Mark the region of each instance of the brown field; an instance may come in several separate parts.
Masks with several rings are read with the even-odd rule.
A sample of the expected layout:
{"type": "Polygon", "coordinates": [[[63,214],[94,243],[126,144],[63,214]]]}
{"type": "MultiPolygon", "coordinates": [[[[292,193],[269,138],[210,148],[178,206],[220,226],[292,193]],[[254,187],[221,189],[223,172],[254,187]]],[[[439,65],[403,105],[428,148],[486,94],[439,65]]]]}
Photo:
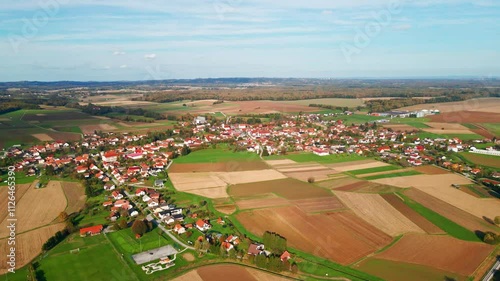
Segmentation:
{"type": "Polygon", "coordinates": [[[244,171],[261,170],[269,168],[265,162],[259,161],[242,161],[236,162],[231,162],[204,163],[183,164],[179,164],[175,163],[169,168],[169,173],[176,173],[199,172],[223,172],[244,171]]]}
{"type": "Polygon", "coordinates": [[[394,130],[395,131],[409,131],[418,130],[418,129],[414,127],[407,124],[396,124],[390,123],[388,124],[383,124],[382,126],[385,128],[390,128],[394,130]]]}
{"type": "MultiPolygon", "coordinates": [[[[58,216],[66,207],[67,202],[60,183],[52,181],[46,187],[39,189],[35,189],[33,184],[28,190],[17,205],[16,212],[16,217],[18,220],[16,228],[17,233],[21,233],[26,231],[46,225],[54,221],[58,216]]],[[[8,236],[8,228],[4,228],[0,230],[0,237],[4,237],[8,236]]],[[[5,219],[0,225],[6,225],[5,219]]]]}
{"type": "Polygon", "coordinates": [[[324,181],[333,178],[335,178],[335,175],[339,173],[333,170],[327,169],[325,170],[305,171],[301,172],[283,173],[288,177],[297,179],[302,181],[307,182],[309,178],[314,178],[315,182],[324,181]]]}
{"type": "MultiPolygon", "coordinates": [[[[308,105],[290,104],[284,102],[276,101],[232,101],[222,110],[226,114],[238,114],[251,113],[255,114],[266,113],[276,113],[283,112],[287,113],[300,112],[314,112],[319,110],[313,107],[309,107],[308,105]]],[[[212,107],[208,107],[207,110],[201,110],[201,112],[209,112],[213,111],[212,107]]]]}
{"type": "Polygon", "coordinates": [[[235,212],[236,210],[236,206],[231,204],[229,205],[216,205],[215,208],[218,211],[225,214],[231,214],[235,212]]]}
{"type": "Polygon", "coordinates": [[[421,130],[428,132],[438,134],[472,134],[473,132],[468,128],[460,124],[454,123],[432,122],[427,122],[429,123],[424,123],[430,127],[431,128],[424,128],[421,130]]]}
{"type": "Polygon", "coordinates": [[[488,123],[493,121],[491,120],[500,120],[500,115],[499,111],[493,112],[469,111],[459,111],[455,112],[443,113],[436,115],[428,117],[434,122],[458,123],[488,123]]]}
{"type": "MultiPolygon", "coordinates": [[[[52,236],[58,231],[64,229],[66,223],[61,223],[57,224],[54,224],[36,229],[20,234],[16,235],[16,268],[19,268],[27,264],[37,256],[41,253],[41,249],[43,244],[52,236]]],[[[2,254],[0,257],[0,262],[2,265],[0,268],[0,274],[3,274],[7,272],[5,265],[7,261],[7,258],[5,253],[9,253],[8,249],[12,246],[7,245],[7,239],[0,239],[0,251],[2,254]]]]}
{"type": "Polygon", "coordinates": [[[492,156],[479,154],[473,153],[464,153],[466,154],[461,154],[470,161],[480,165],[484,165],[486,166],[498,168],[500,169],[500,157],[496,157],[492,156]]]}
{"type": "Polygon", "coordinates": [[[391,242],[391,237],[362,220],[350,212],[337,212],[328,214],[314,215],[307,215],[297,207],[283,207],[279,208],[255,210],[239,213],[236,217],[245,227],[248,230],[256,235],[261,235],[266,231],[272,231],[284,236],[287,240],[289,246],[322,257],[331,259],[334,261],[345,265],[353,262],[369,254],[391,242]]]}
{"type": "Polygon", "coordinates": [[[69,214],[80,211],[84,207],[86,199],[85,191],[82,185],[78,183],[70,182],[61,182],[62,188],[65,194],[67,201],[66,213],[69,214]]]}
{"type": "Polygon", "coordinates": [[[93,134],[95,130],[96,131],[107,131],[116,130],[117,128],[111,125],[107,124],[91,124],[87,125],[83,125],[79,126],[83,134],[93,134]]]}
{"type": "Polygon", "coordinates": [[[469,242],[460,240],[447,236],[435,236],[427,235],[411,234],[405,236],[394,245],[387,250],[375,256],[377,258],[404,262],[429,266],[443,270],[461,274],[466,276],[471,275],[488,256],[495,247],[482,243],[469,242]]]}
{"type": "Polygon", "coordinates": [[[217,187],[225,187],[227,184],[214,173],[169,173],[169,177],[172,183],[177,190],[181,191],[185,191],[199,189],[217,187]]]}
{"type": "Polygon", "coordinates": [[[263,198],[249,199],[238,201],[236,203],[240,210],[253,209],[264,208],[282,206],[290,205],[289,201],[283,198],[277,196],[273,194],[270,194],[270,195],[263,198]]]}
{"type": "MultiPolygon", "coordinates": [[[[480,218],[486,217],[492,219],[500,213],[500,200],[489,198],[480,199],[465,193],[451,186],[451,184],[473,184],[470,180],[464,177],[449,173],[451,174],[439,175],[420,175],[401,178],[399,181],[404,181],[404,179],[408,179],[407,183],[400,184],[399,182],[391,184],[398,186],[412,186],[456,207],[480,218]]],[[[380,180],[376,180],[377,183],[380,180]]]]}
{"type": "Polygon", "coordinates": [[[94,119],[94,117],[90,115],[75,110],[72,110],[68,111],[63,111],[52,114],[25,114],[22,119],[25,121],[37,121],[41,122],[43,121],[66,120],[75,120],[90,119],[94,119]]]}
{"type": "Polygon", "coordinates": [[[352,184],[359,182],[363,182],[361,180],[354,178],[346,176],[342,177],[337,177],[333,180],[323,181],[317,184],[323,188],[334,189],[347,185],[352,184]]]}
{"type": "Polygon", "coordinates": [[[48,135],[43,133],[38,133],[40,134],[33,134],[31,135],[41,141],[53,141],[53,138],[48,135]]]}
{"type": "MultiPolygon", "coordinates": [[[[0,187],[0,210],[7,210],[8,206],[8,191],[9,191],[7,186],[4,186],[0,187]]],[[[16,184],[16,196],[15,200],[17,205],[28,189],[31,187],[30,186],[35,184],[37,183],[32,183],[30,184],[16,184]]],[[[0,222],[3,222],[6,217],[7,217],[7,213],[6,211],[2,211],[1,213],[0,211],[0,222]]]]}
{"type": "Polygon", "coordinates": [[[343,203],[357,214],[357,215],[384,232],[392,236],[396,236],[404,233],[413,232],[423,232],[423,230],[403,215],[396,209],[387,202],[378,194],[366,194],[347,192],[340,192],[336,191],[335,193],[343,203]]]}
{"type": "Polygon", "coordinates": [[[374,160],[368,159],[365,160],[360,160],[345,162],[338,163],[328,164],[326,166],[337,170],[342,169],[345,167],[351,167],[350,170],[360,169],[364,169],[363,168],[353,167],[350,166],[360,166],[364,164],[367,164],[367,165],[366,168],[374,167],[369,165],[368,164],[374,163],[382,163],[382,162],[374,160]]]}
{"type": "Polygon", "coordinates": [[[442,168],[437,167],[437,166],[430,165],[426,165],[424,166],[414,167],[413,169],[424,174],[432,175],[443,174],[450,174],[450,172],[442,168]]]}
{"type": "Polygon", "coordinates": [[[193,254],[191,253],[186,253],[182,255],[182,256],[186,261],[191,262],[195,260],[195,258],[193,254]]]}
{"type": "Polygon", "coordinates": [[[342,203],[337,197],[327,197],[323,198],[303,199],[291,201],[291,202],[299,207],[303,211],[307,213],[312,213],[328,211],[334,211],[344,209],[346,208],[342,203]]]}
{"type": "Polygon", "coordinates": [[[369,181],[360,181],[352,184],[348,184],[334,189],[336,191],[344,191],[362,193],[392,193],[404,190],[401,188],[396,187],[388,185],[384,185],[376,183],[369,181]]]}
{"type": "MultiPolygon", "coordinates": [[[[473,111],[497,113],[500,112],[500,98],[480,98],[478,99],[472,99],[463,101],[455,102],[436,103],[430,104],[422,104],[401,108],[401,110],[406,110],[413,111],[411,110],[434,109],[439,109],[442,113],[434,116],[438,116],[444,113],[453,112],[462,112],[473,111]]],[[[469,123],[467,122],[461,121],[456,123],[469,123]]]]}
{"type": "Polygon", "coordinates": [[[272,274],[255,269],[236,265],[210,265],[208,266],[204,266],[195,270],[193,270],[181,276],[172,280],[175,281],[209,281],[230,280],[253,281],[284,281],[289,279],[282,277],[278,275],[272,274]]]}
{"type": "Polygon", "coordinates": [[[367,182],[365,181],[358,181],[353,183],[347,184],[346,185],[335,188],[335,191],[347,191],[351,192],[356,191],[361,188],[367,185],[367,182]]]}
{"type": "Polygon", "coordinates": [[[229,187],[229,194],[234,197],[247,197],[259,194],[274,193],[289,200],[309,198],[326,197],[334,196],[328,190],[306,183],[293,179],[286,178],[286,179],[244,184],[240,184],[229,187]]]}
{"type": "Polygon", "coordinates": [[[450,184],[471,184],[470,180],[462,176],[450,173],[446,174],[436,175],[416,175],[401,177],[387,178],[377,179],[372,181],[380,184],[391,185],[403,188],[411,187],[434,186],[438,186],[447,187],[452,185],[450,184]]]}
{"type": "Polygon", "coordinates": [[[225,198],[229,196],[228,195],[226,191],[228,187],[222,186],[221,187],[217,187],[200,189],[196,189],[190,190],[185,192],[197,195],[202,196],[213,199],[221,198],[225,198]]]}
{"type": "Polygon", "coordinates": [[[485,232],[490,231],[498,232],[499,228],[488,223],[483,219],[480,219],[460,209],[434,197],[424,192],[414,188],[412,188],[405,191],[405,194],[420,204],[429,209],[439,214],[472,231],[477,231],[477,230],[485,232]]]}
{"type": "Polygon", "coordinates": [[[266,160],[265,162],[269,165],[274,166],[295,164],[298,163],[294,161],[289,159],[283,159],[281,160],[266,160]]]}
{"type": "Polygon", "coordinates": [[[370,160],[372,162],[363,163],[359,163],[358,161],[350,163],[345,163],[350,165],[345,165],[334,167],[335,170],[343,172],[358,170],[370,168],[382,167],[383,166],[388,166],[389,164],[382,162],[378,161],[370,160]]]}
{"type": "Polygon", "coordinates": [[[362,178],[374,176],[378,175],[395,174],[401,173],[404,172],[412,171],[414,170],[413,167],[409,167],[411,168],[405,168],[396,170],[392,170],[379,172],[369,173],[358,175],[356,176],[362,178]]]}
{"type": "Polygon", "coordinates": [[[81,134],[76,133],[64,132],[49,132],[48,135],[55,140],[68,141],[76,141],[81,139],[81,134]]]}
{"type": "Polygon", "coordinates": [[[394,194],[386,194],[381,196],[390,204],[406,217],[409,219],[419,227],[426,232],[430,234],[445,234],[445,232],[412,209],[403,202],[401,198],[394,194]]]}

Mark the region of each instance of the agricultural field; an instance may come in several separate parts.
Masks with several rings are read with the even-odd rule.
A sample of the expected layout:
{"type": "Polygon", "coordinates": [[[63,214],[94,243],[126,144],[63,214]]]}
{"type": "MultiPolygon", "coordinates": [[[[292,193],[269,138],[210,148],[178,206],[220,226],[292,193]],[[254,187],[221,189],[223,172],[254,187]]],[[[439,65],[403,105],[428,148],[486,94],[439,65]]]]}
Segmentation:
{"type": "Polygon", "coordinates": [[[295,200],[307,198],[330,197],[334,196],[331,192],[327,190],[308,183],[293,179],[287,178],[278,180],[241,184],[230,186],[228,190],[229,195],[234,198],[243,197],[250,197],[262,194],[272,193],[289,200],[295,200]]]}
{"type": "Polygon", "coordinates": [[[375,255],[375,258],[421,265],[433,267],[442,270],[455,273],[464,276],[470,276],[488,256],[494,250],[493,246],[482,243],[463,241],[447,236],[427,235],[411,234],[406,235],[393,246],[379,254],[375,255]]]}
{"type": "Polygon", "coordinates": [[[321,99],[308,99],[293,101],[284,101],[284,103],[289,104],[293,104],[309,106],[311,104],[315,104],[328,105],[337,107],[346,107],[353,108],[359,106],[364,106],[364,101],[361,99],[356,99],[336,98],[325,98],[321,99]]]}
{"type": "Polygon", "coordinates": [[[390,165],[383,165],[379,167],[367,168],[358,169],[349,171],[349,174],[355,175],[359,175],[375,173],[382,172],[391,171],[400,169],[401,168],[396,166],[390,165]]]}
{"type": "Polygon", "coordinates": [[[209,281],[230,280],[253,281],[284,281],[289,279],[278,275],[272,274],[255,269],[236,265],[208,265],[191,271],[185,274],[173,279],[172,281],[209,281]]]}
{"type": "MultiPolygon", "coordinates": [[[[30,183],[32,184],[16,184],[16,204],[20,203],[19,202],[27,191],[29,190],[31,185],[34,185],[34,183],[30,183]]],[[[0,187],[0,209],[3,210],[7,210],[8,206],[8,191],[9,191],[7,186],[3,187],[0,187]]],[[[2,222],[6,219],[7,215],[7,212],[2,211],[1,213],[0,211],[0,222],[2,222]]]]}
{"type": "Polygon", "coordinates": [[[421,173],[415,170],[409,169],[408,170],[400,171],[394,171],[378,173],[375,175],[364,175],[362,179],[369,180],[387,179],[390,182],[382,183],[385,184],[392,185],[391,180],[395,178],[399,181],[403,180],[404,182],[404,178],[409,176],[420,175],[421,173]]]}
{"type": "Polygon", "coordinates": [[[354,266],[355,268],[362,271],[382,278],[388,281],[398,281],[402,280],[411,281],[419,281],[423,280],[430,281],[440,281],[447,280],[464,281],[468,280],[467,277],[458,274],[437,269],[432,267],[419,265],[374,258],[369,258],[354,266]]]}
{"type": "Polygon", "coordinates": [[[65,196],[67,200],[67,206],[65,211],[67,214],[71,214],[80,210],[85,206],[86,198],[85,191],[83,187],[80,183],[72,182],[61,182],[62,188],[64,192],[65,196]]]}
{"type": "MultiPolygon", "coordinates": [[[[21,233],[44,226],[53,222],[61,212],[65,210],[67,203],[66,198],[62,189],[60,182],[52,181],[45,187],[38,189],[35,188],[36,183],[31,185],[29,189],[25,193],[17,205],[16,217],[18,221],[16,228],[17,233],[21,233]]],[[[8,236],[8,229],[3,227],[0,231],[0,238],[8,236]]],[[[4,218],[1,224],[4,225],[8,225],[4,218]]]]}
{"type": "Polygon", "coordinates": [[[473,134],[473,132],[468,128],[460,124],[454,123],[433,122],[429,122],[425,124],[430,127],[422,129],[423,131],[431,133],[447,135],[452,134],[473,134]]]}
{"type": "Polygon", "coordinates": [[[297,207],[279,207],[281,208],[263,209],[241,212],[236,215],[237,220],[242,223],[246,229],[254,234],[259,236],[266,231],[273,231],[279,233],[287,238],[288,245],[305,252],[311,253],[317,256],[330,259],[341,264],[349,264],[377,250],[390,243],[392,238],[350,212],[339,212],[317,215],[307,215],[297,207]],[[330,226],[327,228],[323,227],[326,225],[330,226]]]}
{"type": "Polygon", "coordinates": [[[279,160],[288,159],[292,160],[296,162],[315,162],[321,164],[341,163],[362,160],[366,160],[366,157],[360,156],[356,154],[333,154],[326,156],[320,156],[310,153],[296,153],[292,154],[276,156],[272,156],[266,157],[266,160],[279,160]]]}
{"type": "Polygon", "coordinates": [[[244,152],[234,152],[230,149],[224,146],[222,146],[215,149],[205,149],[193,152],[185,156],[179,157],[174,160],[175,164],[198,163],[215,163],[233,161],[260,161],[259,157],[256,153],[244,152]]]}
{"type": "Polygon", "coordinates": [[[360,181],[362,180],[339,186],[333,188],[334,191],[344,191],[360,193],[376,193],[380,194],[391,193],[395,192],[402,191],[403,189],[389,185],[384,185],[368,181],[360,181]]]}
{"type": "Polygon", "coordinates": [[[401,234],[415,232],[422,233],[423,230],[393,207],[378,194],[366,194],[347,192],[342,192],[336,191],[335,193],[345,205],[355,212],[354,213],[375,227],[388,234],[394,237],[401,234]]]}
{"type": "Polygon", "coordinates": [[[223,172],[244,171],[261,170],[270,168],[265,162],[256,160],[254,161],[231,161],[211,163],[178,163],[176,160],[169,169],[169,173],[209,172],[223,172]]]}
{"type": "Polygon", "coordinates": [[[467,152],[461,152],[460,155],[462,156],[467,160],[474,164],[489,167],[500,169],[500,157],[498,156],[488,155],[484,155],[475,153],[467,152]]]}
{"type": "MultiPolygon", "coordinates": [[[[27,232],[16,234],[16,268],[22,267],[30,262],[41,253],[43,244],[58,231],[65,229],[65,223],[58,223],[45,226],[27,232]]],[[[8,245],[7,239],[0,239],[0,252],[5,253],[9,253],[9,248],[13,246],[8,245]]],[[[7,256],[3,254],[0,257],[0,261],[4,266],[7,261],[7,256]]],[[[6,269],[3,265],[0,269],[0,275],[7,273],[6,269]]]]}
{"type": "Polygon", "coordinates": [[[500,112],[500,98],[476,98],[478,99],[473,99],[455,102],[434,103],[430,104],[420,104],[407,107],[400,108],[400,110],[408,110],[410,111],[428,109],[437,109],[442,113],[434,116],[442,115],[443,113],[454,112],[470,112],[468,111],[477,112],[485,112],[496,113],[500,112]]]}

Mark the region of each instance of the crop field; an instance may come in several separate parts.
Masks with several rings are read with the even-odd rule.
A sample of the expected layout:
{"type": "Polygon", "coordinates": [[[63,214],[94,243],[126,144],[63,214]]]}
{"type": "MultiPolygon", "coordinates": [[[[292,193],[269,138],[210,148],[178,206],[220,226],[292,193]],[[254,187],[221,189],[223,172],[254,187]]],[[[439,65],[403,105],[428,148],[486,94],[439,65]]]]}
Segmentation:
{"type": "Polygon", "coordinates": [[[335,191],[344,191],[362,193],[391,193],[403,190],[400,188],[388,185],[384,185],[368,181],[359,181],[353,183],[334,188],[335,191]]]}
{"type": "MultiPolygon", "coordinates": [[[[415,126],[408,124],[386,123],[381,126],[385,128],[390,128],[395,131],[399,131],[403,132],[407,131],[410,132],[415,130],[419,130],[415,126]]],[[[422,123],[411,123],[414,124],[424,124],[422,123]]]]}
{"type": "Polygon", "coordinates": [[[431,128],[425,128],[421,130],[432,133],[441,134],[472,134],[473,132],[468,128],[460,124],[454,123],[432,122],[425,123],[431,128]]]}
{"type": "MultiPolygon", "coordinates": [[[[63,191],[60,182],[50,181],[46,188],[36,189],[34,184],[30,186],[17,205],[16,211],[16,216],[18,220],[16,227],[17,234],[46,225],[54,221],[58,216],[66,207],[67,202],[63,191]]],[[[0,231],[0,237],[4,237],[8,236],[8,229],[3,227],[0,231]]],[[[4,218],[1,224],[4,225],[8,225],[4,218]]]]}
{"type": "Polygon", "coordinates": [[[240,210],[253,209],[264,208],[282,206],[291,205],[290,201],[287,200],[281,197],[277,197],[276,195],[271,194],[268,196],[266,196],[262,198],[248,199],[242,200],[237,201],[236,204],[239,208],[240,210]]]}
{"type": "Polygon", "coordinates": [[[260,161],[259,157],[256,153],[244,152],[236,152],[224,147],[213,149],[205,149],[193,152],[185,156],[179,157],[174,160],[174,162],[179,164],[188,163],[214,163],[232,161],[251,161],[253,160],[260,161]]]}
{"type": "Polygon", "coordinates": [[[296,162],[316,162],[321,164],[340,163],[361,160],[366,160],[366,157],[360,156],[356,154],[333,154],[326,156],[319,156],[312,153],[297,153],[295,154],[289,154],[282,156],[270,156],[265,160],[273,160],[288,159],[292,160],[296,162]]]}
{"type": "Polygon", "coordinates": [[[114,126],[109,124],[92,124],[90,125],[81,125],[79,126],[83,134],[92,134],[96,131],[104,131],[102,132],[112,131],[117,129],[118,128],[114,126]]]}
{"type": "MultiPolygon", "coordinates": [[[[443,113],[454,112],[470,111],[489,112],[496,113],[500,112],[500,98],[479,98],[477,99],[473,99],[455,102],[434,103],[430,104],[420,104],[401,108],[401,110],[410,110],[408,111],[427,109],[437,109],[441,111],[441,114],[435,115],[436,116],[442,115],[443,113]]],[[[462,123],[461,121],[457,123],[462,123]]]]}
{"type": "Polygon", "coordinates": [[[462,239],[466,239],[478,241],[479,239],[472,233],[463,233],[463,231],[448,223],[445,219],[448,219],[460,226],[462,226],[471,231],[476,231],[478,230],[484,232],[489,231],[498,232],[499,228],[487,222],[483,219],[481,219],[454,206],[436,198],[424,192],[414,188],[406,190],[404,194],[423,206],[445,218],[444,220],[432,214],[427,218],[432,221],[438,226],[447,232],[452,231],[456,233],[454,236],[463,237],[462,239]],[[449,230],[445,229],[445,227],[452,228],[449,230]]]}
{"type": "Polygon", "coordinates": [[[362,169],[354,170],[349,171],[350,174],[354,175],[358,175],[374,173],[381,172],[391,171],[400,169],[401,168],[396,166],[390,165],[385,165],[383,166],[376,167],[370,168],[366,168],[362,169]]]}
{"type": "Polygon", "coordinates": [[[412,235],[406,235],[394,245],[387,250],[375,256],[376,258],[416,264],[433,267],[465,276],[471,275],[488,256],[493,251],[494,247],[483,243],[469,242],[446,236],[426,235],[410,234],[412,235]]]}
{"type": "MultiPolygon", "coordinates": [[[[54,224],[38,228],[30,231],[16,235],[16,268],[19,268],[29,263],[33,259],[41,253],[43,244],[58,231],[64,229],[66,223],[61,223],[57,224],[54,224]]],[[[13,246],[8,245],[7,239],[5,238],[0,240],[0,252],[3,252],[0,256],[0,261],[4,266],[7,261],[6,253],[10,252],[8,249],[13,246]]],[[[7,273],[6,269],[3,265],[0,269],[0,274],[7,273]]]]}
{"type": "MultiPolygon", "coordinates": [[[[3,210],[7,210],[8,206],[8,191],[9,191],[7,186],[2,186],[4,187],[0,187],[0,209],[3,210]]],[[[29,189],[31,185],[34,185],[34,183],[30,183],[32,184],[16,184],[16,204],[18,204],[21,199],[24,195],[29,189]]],[[[5,218],[6,219],[7,215],[7,211],[3,211],[1,212],[0,213],[0,222],[3,222],[5,218]]]]}
{"type": "Polygon", "coordinates": [[[193,270],[185,274],[173,279],[172,281],[209,281],[230,280],[253,281],[284,281],[290,279],[255,269],[236,265],[208,265],[200,268],[196,270],[193,270]]]}
{"type": "Polygon", "coordinates": [[[425,186],[432,186],[434,185],[444,187],[448,187],[452,184],[470,184],[470,181],[464,177],[455,174],[447,173],[449,174],[427,175],[416,175],[403,177],[387,178],[378,179],[374,180],[374,182],[396,186],[403,188],[411,187],[412,186],[416,187],[425,186]]]}
{"type": "Polygon", "coordinates": [[[352,177],[345,176],[343,177],[337,177],[334,179],[317,183],[318,186],[329,189],[335,189],[344,186],[360,182],[362,182],[363,181],[352,177]]]}
{"type": "Polygon", "coordinates": [[[357,269],[382,278],[388,281],[398,281],[402,280],[409,281],[420,281],[424,280],[429,281],[440,281],[447,280],[464,281],[468,280],[467,277],[454,273],[445,271],[430,267],[421,265],[386,260],[374,258],[369,258],[358,264],[354,267],[357,269]]]}
{"type": "Polygon", "coordinates": [[[77,212],[83,208],[85,204],[86,198],[85,191],[82,185],[78,183],[70,182],[61,182],[62,188],[65,194],[67,201],[66,214],[72,214],[73,212],[77,212]]]}
{"type": "Polygon", "coordinates": [[[218,177],[220,178],[229,184],[233,185],[237,184],[241,184],[258,182],[275,180],[280,179],[284,179],[287,177],[273,169],[266,169],[268,170],[250,171],[243,171],[222,173],[218,173],[218,177]]]}
{"type": "Polygon", "coordinates": [[[321,198],[302,199],[290,201],[298,207],[303,211],[307,213],[313,213],[329,211],[335,211],[343,209],[347,209],[337,197],[325,197],[321,198]]]}
{"type": "Polygon", "coordinates": [[[383,199],[380,195],[374,194],[366,194],[346,192],[340,192],[336,191],[335,193],[344,204],[352,210],[359,216],[375,227],[392,236],[396,236],[404,233],[413,232],[422,232],[424,231],[420,228],[383,199]]]}
{"type": "Polygon", "coordinates": [[[364,160],[356,161],[345,163],[330,164],[328,167],[332,168],[338,171],[344,172],[348,172],[357,170],[361,170],[375,168],[387,166],[389,166],[389,164],[382,162],[365,158],[364,160]]]}
{"type": "Polygon", "coordinates": [[[385,194],[380,196],[390,204],[402,214],[409,219],[414,223],[420,228],[426,232],[430,234],[444,234],[445,232],[441,229],[432,223],[424,217],[412,209],[407,205],[403,201],[403,200],[396,195],[392,194],[385,194]]]}
{"type": "Polygon", "coordinates": [[[247,197],[254,196],[258,194],[262,194],[273,193],[286,199],[292,200],[308,198],[329,197],[333,196],[331,192],[327,190],[308,183],[293,179],[286,178],[284,179],[254,183],[240,184],[229,187],[228,192],[233,197],[247,197]]]}
{"type": "Polygon", "coordinates": [[[459,154],[469,161],[478,165],[486,166],[500,169],[500,156],[485,155],[467,152],[463,152],[459,154]]]}
{"type": "Polygon", "coordinates": [[[391,242],[391,237],[361,219],[350,212],[339,212],[317,215],[307,215],[296,207],[281,207],[283,208],[264,209],[242,212],[236,215],[237,219],[244,225],[247,230],[259,236],[266,231],[272,231],[278,233],[286,238],[289,246],[322,257],[331,259],[336,262],[342,264],[349,264],[383,247],[391,242]]]}
{"type": "MultiPolygon", "coordinates": [[[[411,170],[397,171],[391,171],[388,173],[384,172],[376,175],[365,175],[362,179],[369,180],[388,179],[391,183],[391,179],[396,178],[397,178],[398,181],[403,180],[404,180],[404,177],[418,175],[422,174],[421,173],[417,171],[413,170],[409,169],[411,170]]],[[[386,184],[393,185],[390,183],[385,183],[386,184]]]]}
{"type": "Polygon", "coordinates": [[[472,111],[457,111],[453,112],[443,113],[431,116],[430,118],[433,122],[456,123],[489,123],[493,120],[500,120],[500,115],[499,111],[494,112],[472,111]]]}
{"type": "Polygon", "coordinates": [[[324,98],[322,99],[308,99],[293,101],[284,101],[284,103],[289,104],[295,104],[308,106],[311,104],[332,105],[331,106],[347,107],[351,108],[359,106],[364,106],[364,101],[361,99],[357,99],[335,98],[324,98]]]}
{"type": "Polygon", "coordinates": [[[175,161],[169,169],[169,173],[176,173],[199,172],[223,172],[244,171],[261,170],[269,168],[265,162],[261,161],[231,161],[227,162],[205,163],[190,163],[180,164],[175,161]]]}
{"type": "Polygon", "coordinates": [[[450,172],[445,169],[436,166],[430,165],[425,165],[423,166],[413,167],[413,169],[421,173],[431,175],[446,174],[450,174],[450,172]]]}

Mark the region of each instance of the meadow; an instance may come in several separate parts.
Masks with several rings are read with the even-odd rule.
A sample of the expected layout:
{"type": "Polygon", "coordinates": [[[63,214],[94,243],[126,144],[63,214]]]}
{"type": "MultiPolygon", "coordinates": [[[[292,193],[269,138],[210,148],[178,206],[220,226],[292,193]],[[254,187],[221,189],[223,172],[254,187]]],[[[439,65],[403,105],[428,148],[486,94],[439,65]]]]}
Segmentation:
{"type": "Polygon", "coordinates": [[[365,160],[368,158],[355,154],[331,154],[327,156],[319,156],[315,154],[311,153],[307,153],[297,153],[291,154],[270,156],[265,158],[265,160],[275,160],[288,159],[292,160],[296,162],[316,162],[321,164],[336,163],[348,162],[361,160],[365,160]]]}
{"type": "Polygon", "coordinates": [[[190,163],[212,163],[234,161],[260,161],[259,155],[255,153],[245,152],[235,152],[226,146],[220,145],[219,147],[214,149],[212,148],[194,151],[187,155],[176,158],[174,162],[179,164],[190,163]]]}
{"type": "Polygon", "coordinates": [[[363,179],[368,180],[373,180],[387,178],[391,178],[409,176],[422,174],[420,172],[413,170],[411,170],[409,171],[396,172],[394,173],[384,174],[369,176],[363,178],[363,179]]]}

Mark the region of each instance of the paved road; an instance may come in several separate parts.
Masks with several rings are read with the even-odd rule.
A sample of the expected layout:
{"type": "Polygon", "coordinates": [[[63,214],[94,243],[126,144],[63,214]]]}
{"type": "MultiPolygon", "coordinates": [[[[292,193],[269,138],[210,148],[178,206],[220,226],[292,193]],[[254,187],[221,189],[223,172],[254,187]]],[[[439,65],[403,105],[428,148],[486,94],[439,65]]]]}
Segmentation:
{"type": "Polygon", "coordinates": [[[497,260],[497,261],[486,275],[482,280],[484,281],[488,281],[493,280],[493,277],[496,271],[499,270],[500,266],[500,260],[497,260]]]}

